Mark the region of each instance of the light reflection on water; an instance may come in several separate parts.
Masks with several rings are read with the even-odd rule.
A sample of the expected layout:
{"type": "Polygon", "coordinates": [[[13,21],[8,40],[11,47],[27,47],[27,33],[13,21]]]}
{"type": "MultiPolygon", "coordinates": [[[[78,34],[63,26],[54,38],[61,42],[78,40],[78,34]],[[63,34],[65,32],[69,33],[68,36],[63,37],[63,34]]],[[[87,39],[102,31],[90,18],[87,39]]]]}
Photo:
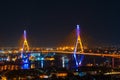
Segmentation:
{"type": "Polygon", "coordinates": [[[21,67],[21,69],[29,69],[29,64],[23,64],[21,67]]]}
{"type": "Polygon", "coordinates": [[[21,67],[21,69],[31,69],[35,68],[35,64],[23,64],[21,67]]]}
{"type": "Polygon", "coordinates": [[[0,66],[0,71],[7,70],[16,70],[20,69],[18,65],[2,65],[4,66],[0,66]]]}
{"type": "Polygon", "coordinates": [[[32,69],[36,68],[35,64],[22,64],[21,66],[19,65],[4,65],[0,66],[0,71],[7,70],[12,70],[25,69],[32,69]]]}

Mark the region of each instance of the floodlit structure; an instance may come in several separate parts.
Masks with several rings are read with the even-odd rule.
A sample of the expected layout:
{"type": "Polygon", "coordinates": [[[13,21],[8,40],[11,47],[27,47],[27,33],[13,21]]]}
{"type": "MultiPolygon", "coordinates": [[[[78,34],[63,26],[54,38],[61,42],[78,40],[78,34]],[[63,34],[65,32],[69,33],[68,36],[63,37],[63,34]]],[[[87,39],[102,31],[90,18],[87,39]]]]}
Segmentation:
{"type": "Polygon", "coordinates": [[[23,45],[21,51],[21,56],[23,63],[26,63],[24,64],[29,63],[29,60],[30,54],[24,54],[28,52],[29,52],[29,46],[27,40],[26,34],[26,30],[24,30],[24,40],[23,45]]]}
{"type": "Polygon", "coordinates": [[[22,49],[23,47],[23,51],[29,51],[29,46],[27,40],[26,34],[26,30],[24,30],[24,41],[22,49]]]}
{"type": "Polygon", "coordinates": [[[80,29],[78,24],[77,26],[77,30],[76,31],[77,35],[77,39],[74,50],[74,56],[76,67],[79,67],[81,64],[83,60],[84,56],[85,55],[81,55],[81,58],[79,60],[76,53],[77,51],[78,43],[80,45],[81,53],[84,53],[84,51],[81,39],[80,34],[80,29]]]}

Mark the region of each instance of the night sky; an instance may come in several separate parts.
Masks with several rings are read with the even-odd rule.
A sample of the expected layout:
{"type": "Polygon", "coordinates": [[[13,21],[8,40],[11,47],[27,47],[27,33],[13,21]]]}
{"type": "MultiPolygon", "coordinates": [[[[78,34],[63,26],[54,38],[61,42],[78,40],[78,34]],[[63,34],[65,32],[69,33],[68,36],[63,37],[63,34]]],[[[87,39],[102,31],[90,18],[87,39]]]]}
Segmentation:
{"type": "Polygon", "coordinates": [[[36,0],[30,1],[32,0],[24,1],[14,1],[10,0],[8,1],[1,1],[0,4],[0,46],[4,47],[5,46],[18,46],[20,43],[22,38],[23,30],[26,29],[27,31],[29,44],[32,46],[54,47],[55,46],[63,39],[67,36],[76,28],[76,24],[79,24],[81,29],[81,35],[86,39],[87,43],[89,46],[94,44],[94,46],[101,44],[104,45],[119,45],[120,43],[120,6],[120,2],[110,0],[107,1],[103,0],[92,0],[66,1],[54,1],[50,0],[46,1],[36,0]]]}

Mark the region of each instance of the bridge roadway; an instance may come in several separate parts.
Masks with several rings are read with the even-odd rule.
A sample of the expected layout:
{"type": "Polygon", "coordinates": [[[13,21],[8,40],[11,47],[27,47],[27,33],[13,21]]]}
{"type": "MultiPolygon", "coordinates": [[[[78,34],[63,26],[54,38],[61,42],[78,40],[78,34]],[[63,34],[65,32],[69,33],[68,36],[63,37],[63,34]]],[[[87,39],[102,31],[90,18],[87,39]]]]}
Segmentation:
{"type": "MultiPolygon", "coordinates": [[[[110,53],[112,54],[105,53],[107,54],[101,53],[84,53],[76,52],[76,54],[80,54],[92,56],[97,56],[106,57],[119,58],[120,58],[120,55],[118,54],[116,54],[112,53],[114,54],[110,53]]],[[[65,51],[38,51],[36,52],[49,53],[49,52],[58,53],[69,54],[73,54],[75,52],[65,51]]]]}

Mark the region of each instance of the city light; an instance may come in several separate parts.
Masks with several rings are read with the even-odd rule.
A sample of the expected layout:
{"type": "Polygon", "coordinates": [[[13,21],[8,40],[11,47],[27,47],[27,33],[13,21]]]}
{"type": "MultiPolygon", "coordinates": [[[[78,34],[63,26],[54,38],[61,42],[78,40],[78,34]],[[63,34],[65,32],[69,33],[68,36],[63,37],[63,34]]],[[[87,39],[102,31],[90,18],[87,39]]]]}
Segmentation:
{"type": "Polygon", "coordinates": [[[44,66],[44,58],[41,58],[41,68],[45,67],[44,66]]]}

